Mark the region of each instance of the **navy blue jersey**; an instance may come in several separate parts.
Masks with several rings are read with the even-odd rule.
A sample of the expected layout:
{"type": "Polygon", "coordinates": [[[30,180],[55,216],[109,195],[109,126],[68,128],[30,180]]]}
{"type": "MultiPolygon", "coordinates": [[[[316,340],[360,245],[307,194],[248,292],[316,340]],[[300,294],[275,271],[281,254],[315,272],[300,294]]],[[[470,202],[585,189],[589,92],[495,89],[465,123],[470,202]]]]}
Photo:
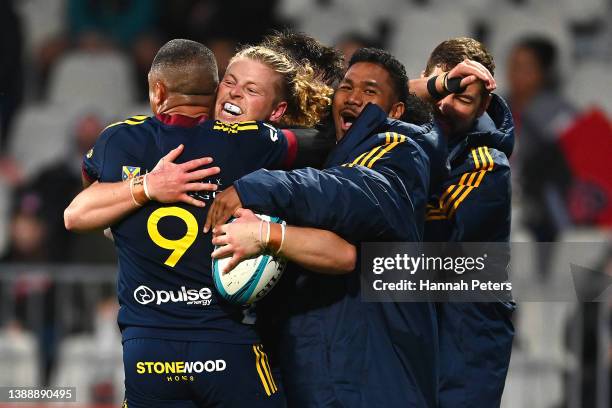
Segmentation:
{"type": "Polygon", "coordinates": [[[187,408],[210,407],[237,408],[286,408],[282,382],[280,376],[272,370],[268,362],[268,358],[261,344],[227,344],[208,342],[176,341],[144,338],[125,341],[123,345],[123,357],[125,372],[125,406],[131,408],[187,408]]]}
{"type": "MultiPolygon", "coordinates": [[[[209,205],[201,209],[181,203],[167,205],[156,202],[150,202],[112,227],[119,262],[118,295],[121,306],[118,319],[124,339],[147,337],[175,340],[208,341],[231,343],[256,343],[258,338],[251,325],[243,324],[243,308],[222,302],[215,291],[211,273],[211,235],[202,233],[209,205]]],[[[173,115],[158,118],[139,116],[111,126],[104,130],[94,147],[85,157],[83,169],[88,178],[105,182],[115,182],[140,175],[152,170],[160,159],[181,143],[186,147],[177,162],[185,162],[199,157],[212,156],[222,172],[206,182],[216,183],[222,189],[244,175],[262,167],[280,168],[287,157],[291,147],[282,132],[264,123],[255,121],[232,124],[210,121],[197,122],[183,116],[173,115]]],[[[199,199],[211,204],[214,193],[198,193],[199,199]]]]}

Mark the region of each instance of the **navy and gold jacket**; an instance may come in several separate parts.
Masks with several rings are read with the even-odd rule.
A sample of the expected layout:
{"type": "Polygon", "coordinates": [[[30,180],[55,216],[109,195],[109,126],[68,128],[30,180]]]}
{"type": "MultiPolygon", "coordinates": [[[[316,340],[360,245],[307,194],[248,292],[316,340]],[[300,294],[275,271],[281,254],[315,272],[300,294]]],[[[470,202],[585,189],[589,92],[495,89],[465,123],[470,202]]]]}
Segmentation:
{"type": "MultiPolygon", "coordinates": [[[[435,407],[437,397],[437,331],[434,307],[429,303],[365,303],[361,299],[359,270],[340,276],[321,275],[305,271],[287,270],[283,292],[272,292],[270,307],[288,314],[282,326],[278,353],[289,405],[294,407],[369,406],[403,407],[408,406],[435,407]]],[[[420,241],[423,237],[423,227],[433,162],[437,178],[445,172],[445,147],[433,130],[392,120],[376,105],[368,105],[329,156],[324,171],[307,168],[288,172],[259,170],[233,183],[245,207],[281,217],[291,224],[321,228],[333,231],[355,244],[371,241],[420,241]]]]}
{"type": "Polygon", "coordinates": [[[463,137],[449,140],[449,160],[451,168],[449,175],[437,191],[432,191],[427,209],[425,241],[481,242],[509,242],[510,234],[511,206],[511,181],[509,160],[514,144],[514,126],[509,108],[501,97],[494,95],[489,107],[485,114],[478,119],[471,132],[463,137]]]}
{"type": "Polygon", "coordinates": [[[435,179],[440,180],[444,171],[444,146],[430,127],[421,127],[390,119],[378,106],[370,104],[363,111],[359,118],[332,151],[322,171],[311,168],[298,169],[289,172],[260,170],[241,178],[234,184],[244,207],[277,215],[290,224],[328,229],[337,233],[350,242],[372,241],[421,241],[423,237],[423,225],[430,182],[430,161],[432,157],[435,162],[435,179]]]}
{"type": "MultiPolygon", "coordinates": [[[[449,140],[449,158],[451,169],[448,177],[437,191],[433,191],[428,207],[425,234],[426,241],[491,243],[498,248],[509,245],[511,213],[511,184],[509,158],[512,152],[514,141],[514,128],[511,113],[506,103],[498,96],[494,95],[486,114],[480,117],[472,130],[464,136],[449,140]]],[[[508,293],[494,302],[446,302],[436,304],[439,336],[439,407],[500,407],[500,403],[510,359],[514,330],[511,317],[514,306],[510,300],[512,295],[508,293]]],[[[489,260],[488,267],[500,281],[507,279],[508,255],[489,260]]]]}

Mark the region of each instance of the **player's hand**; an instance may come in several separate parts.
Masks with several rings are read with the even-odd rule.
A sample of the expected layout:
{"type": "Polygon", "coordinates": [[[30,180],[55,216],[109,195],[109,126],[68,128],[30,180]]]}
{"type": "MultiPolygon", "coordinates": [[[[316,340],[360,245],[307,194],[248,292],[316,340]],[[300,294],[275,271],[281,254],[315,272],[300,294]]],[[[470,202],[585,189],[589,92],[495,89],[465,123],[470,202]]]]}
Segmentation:
{"type": "Polygon", "coordinates": [[[212,157],[206,157],[192,160],[184,163],[179,164],[173,163],[185,149],[182,144],[172,150],[158,162],[154,169],[146,175],[147,179],[147,185],[150,198],[163,203],[171,203],[182,202],[199,207],[204,207],[205,203],[195,198],[188,195],[189,192],[202,191],[217,191],[217,184],[199,182],[200,180],[208,178],[219,173],[220,167],[213,167],[197,170],[199,168],[213,162],[212,157]]]}
{"type": "Polygon", "coordinates": [[[204,233],[207,233],[211,229],[228,221],[232,215],[235,215],[236,210],[242,207],[242,204],[238,195],[234,187],[230,186],[223,191],[216,194],[215,198],[208,212],[204,228],[204,233]]]}
{"type": "Polygon", "coordinates": [[[473,83],[479,80],[483,81],[485,87],[488,92],[493,92],[496,88],[496,82],[493,76],[489,70],[481,64],[472,60],[467,59],[458,64],[448,72],[448,78],[463,77],[460,83],[460,87],[464,88],[473,83]]]}
{"type": "Polygon", "coordinates": [[[243,260],[249,258],[259,255],[264,249],[261,240],[261,230],[264,222],[256,216],[253,212],[247,209],[240,208],[234,214],[237,219],[233,222],[229,224],[225,224],[214,228],[212,243],[220,247],[211,254],[212,258],[216,259],[232,257],[222,272],[224,274],[229,272],[243,260]]]}

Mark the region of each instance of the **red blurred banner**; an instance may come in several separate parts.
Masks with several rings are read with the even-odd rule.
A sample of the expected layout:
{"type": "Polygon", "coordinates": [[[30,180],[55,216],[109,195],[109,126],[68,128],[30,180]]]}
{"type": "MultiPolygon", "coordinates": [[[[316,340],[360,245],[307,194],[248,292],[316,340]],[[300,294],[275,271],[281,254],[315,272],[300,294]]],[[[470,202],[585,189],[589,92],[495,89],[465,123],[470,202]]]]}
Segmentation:
{"type": "Polygon", "coordinates": [[[601,110],[594,108],[579,116],[573,124],[561,135],[560,142],[574,177],[574,184],[568,197],[570,214],[576,224],[592,224],[603,226],[612,227],[612,123],[601,110]]]}

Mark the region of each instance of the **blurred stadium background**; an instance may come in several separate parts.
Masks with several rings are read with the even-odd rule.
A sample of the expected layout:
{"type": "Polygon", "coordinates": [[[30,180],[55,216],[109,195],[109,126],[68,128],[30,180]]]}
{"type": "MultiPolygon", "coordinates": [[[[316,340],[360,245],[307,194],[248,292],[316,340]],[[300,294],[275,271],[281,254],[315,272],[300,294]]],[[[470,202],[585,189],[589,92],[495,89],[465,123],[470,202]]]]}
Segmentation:
{"type": "MultiPolygon", "coordinates": [[[[495,55],[498,92],[510,100],[517,126],[517,146],[512,158],[514,178],[513,242],[609,242],[612,213],[612,0],[261,0],[255,1],[175,0],[0,0],[0,385],[21,386],[76,385],[79,406],[116,406],[122,399],[122,368],[120,338],[116,325],[114,249],[100,234],[76,235],[65,232],[61,212],[80,188],[80,156],[88,150],[105,124],[133,115],[148,113],[145,74],[158,47],[170,38],[189,38],[203,42],[216,53],[221,72],[238,44],[253,43],[274,28],[292,27],[338,47],[347,55],[363,45],[381,46],[395,53],[406,65],[410,77],[418,76],[432,48],[447,37],[466,35],[481,39],[495,55]]],[[[611,407],[611,303],[521,303],[516,318],[517,333],[503,406],[539,408],[611,407]]],[[[555,280],[554,252],[541,251],[532,257],[538,273],[533,279],[555,280]]],[[[612,276],[612,250],[598,255],[597,266],[612,276]]]]}

